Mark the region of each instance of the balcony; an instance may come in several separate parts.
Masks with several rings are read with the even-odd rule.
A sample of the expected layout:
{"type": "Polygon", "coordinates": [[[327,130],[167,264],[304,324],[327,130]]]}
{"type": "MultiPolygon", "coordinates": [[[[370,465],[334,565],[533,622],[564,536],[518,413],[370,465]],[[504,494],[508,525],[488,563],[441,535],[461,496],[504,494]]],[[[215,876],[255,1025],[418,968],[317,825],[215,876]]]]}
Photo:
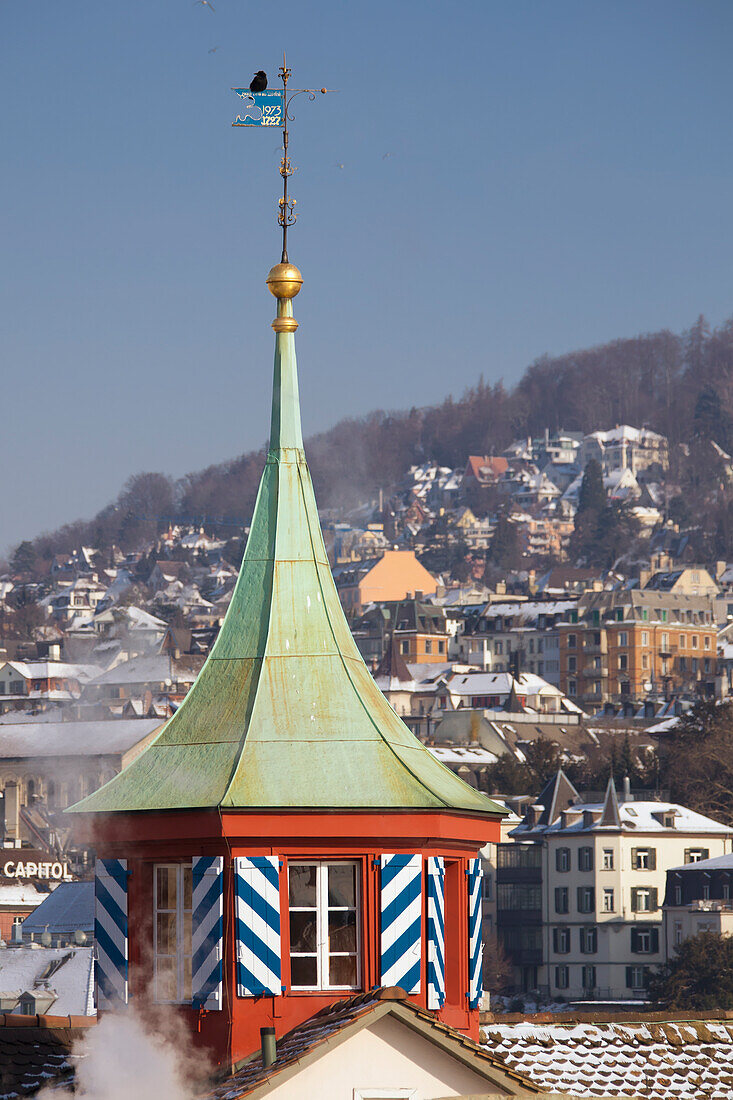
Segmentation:
{"type": "Polygon", "coordinates": [[[602,702],[604,697],[602,692],[589,691],[581,694],[580,697],[583,702],[598,703],[602,702]]]}
{"type": "Polygon", "coordinates": [[[587,643],[583,645],[583,652],[590,656],[607,655],[608,651],[607,643],[605,641],[599,644],[587,643]]]}
{"type": "Polygon", "coordinates": [[[609,674],[607,667],[595,668],[586,665],[582,670],[581,674],[584,678],[591,679],[600,679],[607,678],[609,674]]]}

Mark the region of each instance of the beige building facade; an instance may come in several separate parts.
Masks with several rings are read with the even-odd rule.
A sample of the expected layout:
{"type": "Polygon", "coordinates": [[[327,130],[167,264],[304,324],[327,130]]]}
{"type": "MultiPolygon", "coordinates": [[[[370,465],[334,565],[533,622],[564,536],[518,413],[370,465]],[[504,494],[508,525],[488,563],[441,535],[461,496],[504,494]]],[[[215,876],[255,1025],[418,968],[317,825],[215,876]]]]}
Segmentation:
{"type": "Polygon", "coordinates": [[[518,982],[531,989],[531,981],[550,998],[608,1000],[644,999],[648,969],[666,961],[662,911],[667,869],[731,852],[733,829],[680,806],[659,802],[618,801],[612,782],[602,804],[571,803],[573,786],[556,778],[511,835],[516,848],[501,846],[497,886],[497,920],[499,929],[510,929],[509,938],[524,940],[527,949],[534,947],[534,962],[521,961],[518,982]]]}

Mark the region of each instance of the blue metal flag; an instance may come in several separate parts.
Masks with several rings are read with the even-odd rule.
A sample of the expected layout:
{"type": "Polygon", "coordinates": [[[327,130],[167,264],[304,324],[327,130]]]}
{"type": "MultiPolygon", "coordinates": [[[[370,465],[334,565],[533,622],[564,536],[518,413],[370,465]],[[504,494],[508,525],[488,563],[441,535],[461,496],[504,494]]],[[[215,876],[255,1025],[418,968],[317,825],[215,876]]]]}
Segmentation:
{"type": "Polygon", "coordinates": [[[232,124],[234,126],[255,126],[284,127],[284,90],[268,90],[261,92],[253,92],[246,88],[233,88],[233,90],[243,101],[238,110],[237,116],[232,124]]]}

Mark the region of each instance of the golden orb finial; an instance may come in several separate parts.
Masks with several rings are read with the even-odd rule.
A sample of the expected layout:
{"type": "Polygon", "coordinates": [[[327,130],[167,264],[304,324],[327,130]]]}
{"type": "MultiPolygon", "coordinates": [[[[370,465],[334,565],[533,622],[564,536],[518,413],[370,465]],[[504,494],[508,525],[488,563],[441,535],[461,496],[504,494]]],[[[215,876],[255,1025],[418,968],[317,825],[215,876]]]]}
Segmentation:
{"type": "Polygon", "coordinates": [[[272,294],[279,299],[292,299],[297,295],[301,288],[303,280],[300,270],[290,262],[281,262],[272,267],[268,275],[266,282],[272,294]]]}

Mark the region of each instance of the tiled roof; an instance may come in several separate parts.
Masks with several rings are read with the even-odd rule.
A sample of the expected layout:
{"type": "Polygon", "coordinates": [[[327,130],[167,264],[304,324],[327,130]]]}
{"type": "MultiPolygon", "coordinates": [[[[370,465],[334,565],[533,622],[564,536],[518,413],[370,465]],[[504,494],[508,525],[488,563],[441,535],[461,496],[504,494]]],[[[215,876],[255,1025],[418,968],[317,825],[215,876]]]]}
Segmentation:
{"type": "Polygon", "coordinates": [[[95,1018],[60,1016],[16,1016],[0,1014],[0,1095],[6,1100],[31,1096],[52,1082],[69,1078],[74,1074],[75,1060],[71,1052],[72,1044],[82,1035],[82,1029],[96,1022],[95,1018]]]}
{"type": "Polygon", "coordinates": [[[616,1096],[652,1100],[729,1100],[733,1093],[733,1024],[707,1020],[703,1021],[553,1025],[526,1023],[487,1026],[482,1032],[485,1049],[544,1090],[582,1097],[616,1096]]]}
{"type": "Polygon", "coordinates": [[[271,1066],[265,1068],[259,1055],[214,1088],[203,1100],[238,1100],[253,1093],[261,1086],[287,1069],[291,1069],[302,1059],[351,1025],[362,1021],[367,1024],[368,1017],[396,1010],[395,1002],[399,1002],[398,1013],[408,1012],[416,1021],[434,1032],[436,1039],[449,1040],[476,1060],[476,1068],[486,1071],[499,1070],[503,1079],[508,1074],[509,1080],[531,1092],[536,1091],[525,1077],[507,1065],[504,1059],[474,1043],[459,1032],[437,1021],[433,1014],[422,1010],[407,1000],[403,991],[396,988],[387,988],[359,995],[334,1003],[289,1032],[277,1041],[277,1061],[271,1066]]]}

